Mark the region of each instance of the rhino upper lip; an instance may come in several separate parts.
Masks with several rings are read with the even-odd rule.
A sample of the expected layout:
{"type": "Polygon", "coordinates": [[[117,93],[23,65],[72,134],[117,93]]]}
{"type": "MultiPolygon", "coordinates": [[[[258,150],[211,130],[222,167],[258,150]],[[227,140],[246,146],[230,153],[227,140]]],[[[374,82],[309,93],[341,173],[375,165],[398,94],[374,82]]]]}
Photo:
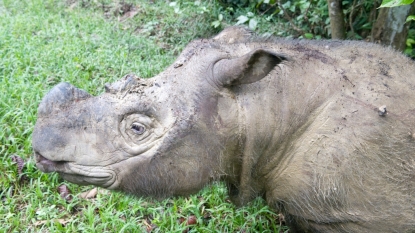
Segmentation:
{"type": "Polygon", "coordinates": [[[96,182],[100,182],[99,186],[107,188],[111,187],[117,180],[117,176],[114,171],[109,169],[103,170],[99,169],[98,171],[89,169],[85,170],[81,166],[73,164],[71,161],[53,161],[46,158],[39,153],[35,152],[36,165],[39,170],[46,173],[57,172],[61,175],[66,179],[74,183],[80,183],[75,181],[81,177],[83,177],[83,184],[99,184],[96,182]],[[94,180],[94,182],[89,181],[88,179],[94,180]],[[71,166],[67,165],[71,164],[71,166]],[[73,179],[73,181],[70,180],[73,179]]]}
{"type": "Polygon", "coordinates": [[[46,173],[55,172],[55,171],[58,172],[64,168],[64,164],[69,161],[53,161],[46,158],[39,153],[37,152],[35,152],[36,164],[37,168],[46,173]]]}

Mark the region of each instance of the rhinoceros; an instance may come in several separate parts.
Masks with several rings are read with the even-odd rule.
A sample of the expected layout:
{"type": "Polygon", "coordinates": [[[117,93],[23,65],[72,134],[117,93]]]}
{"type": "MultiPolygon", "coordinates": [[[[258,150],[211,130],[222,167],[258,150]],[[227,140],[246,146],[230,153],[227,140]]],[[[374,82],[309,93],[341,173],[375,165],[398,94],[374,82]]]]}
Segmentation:
{"type": "Polygon", "coordinates": [[[227,184],[231,200],[237,205],[243,205],[259,196],[264,198],[270,207],[283,214],[292,232],[415,232],[415,63],[392,49],[369,43],[350,41],[321,41],[297,40],[260,37],[241,27],[231,27],[212,38],[192,41],[170,67],[153,78],[141,79],[133,75],[128,75],[113,84],[105,86],[105,93],[95,97],[67,83],[57,84],[42,100],[38,108],[38,117],[33,134],[33,145],[37,166],[42,172],[58,172],[65,180],[78,184],[90,184],[139,196],[150,196],[158,198],[193,194],[211,182],[221,180],[227,184]]]}

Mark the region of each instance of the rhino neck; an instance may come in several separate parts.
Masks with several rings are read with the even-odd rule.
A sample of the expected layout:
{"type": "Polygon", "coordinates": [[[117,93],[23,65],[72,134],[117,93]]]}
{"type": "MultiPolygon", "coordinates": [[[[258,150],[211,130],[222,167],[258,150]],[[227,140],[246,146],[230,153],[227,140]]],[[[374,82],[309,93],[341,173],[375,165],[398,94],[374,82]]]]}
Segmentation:
{"type": "Polygon", "coordinates": [[[293,161],[294,153],[287,153],[296,137],[302,134],[313,120],[313,112],[317,111],[324,103],[324,96],[333,95],[332,91],[326,88],[327,92],[322,91],[317,95],[309,94],[310,90],[314,91],[319,89],[319,83],[303,79],[311,69],[302,68],[298,74],[293,72],[295,63],[288,66],[281,66],[279,70],[274,70],[272,74],[260,81],[249,85],[241,85],[233,90],[236,94],[239,111],[239,127],[242,132],[242,159],[238,182],[229,184],[231,197],[234,203],[243,205],[258,196],[264,196],[271,187],[273,181],[266,180],[271,176],[277,176],[288,167],[296,166],[293,161]],[[298,85],[303,83],[307,85],[298,85]]]}

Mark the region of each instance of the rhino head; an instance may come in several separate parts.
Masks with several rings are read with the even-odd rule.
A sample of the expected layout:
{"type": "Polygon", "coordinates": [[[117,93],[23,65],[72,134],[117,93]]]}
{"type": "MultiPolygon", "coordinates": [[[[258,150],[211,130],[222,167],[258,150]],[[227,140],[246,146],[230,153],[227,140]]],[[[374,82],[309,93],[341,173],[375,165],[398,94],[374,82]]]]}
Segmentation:
{"type": "Polygon", "coordinates": [[[155,77],[148,79],[141,79],[132,75],[128,75],[112,85],[105,85],[105,93],[98,96],[93,96],[67,83],[57,84],[42,100],[38,109],[38,119],[34,128],[32,145],[35,153],[37,167],[44,172],[57,172],[66,180],[78,184],[90,184],[141,196],[160,197],[191,194],[197,191],[212,180],[224,179],[238,184],[244,135],[239,114],[240,104],[235,97],[238,86],[258,81],[266,76],[280,63],[285,60],[284,56],[260,48],[234,53],[226,48],[225,44],[236,42],[247,33],[240,29],[231,28],[209,40],[197,40],[188,45],[173,65],[155,77]]]}

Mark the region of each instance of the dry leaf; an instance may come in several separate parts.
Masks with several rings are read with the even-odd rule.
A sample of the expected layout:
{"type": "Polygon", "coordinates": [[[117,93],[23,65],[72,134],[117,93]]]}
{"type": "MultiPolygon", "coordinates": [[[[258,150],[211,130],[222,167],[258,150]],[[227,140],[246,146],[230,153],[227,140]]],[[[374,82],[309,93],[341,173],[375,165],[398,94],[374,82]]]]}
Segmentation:
{"type": "Polygon", "coordinates": [[[187,219],[183,217],[180,217],[178,220],[178,221],[181,225],[184,221],[185,223],[185,225],[189,227],[188,228],[182,231],[184,232],[181,233],[186,233],[190,231],[191,225],[193,225],[197,224],[197,220],[196,216],[192,215],[190,215],[187,219]]]}
{"type": "Polygon", "coordinates": [[[69,222],[71,221],[68,219],[55,219],[55,222],[59,222],[60,224],[64,226],[69,222]]]}
{"type": "Polygon", "coordinates": [[[184,217],[180,217],[178,220],[179,224],[183,223],[186,219],[184,217]]]}
{"type": "Polygon", "coordinates": [[[152,229],[151,225],[146,221],[148,220],[144,220],[143,223],[146,227],[147,232],[151,232],[152,229]]]}
{"type": "Polygon", "coordinates": [[[16,155],[12,155],[11,157],[12,161],[16,163],[17,165],[18,170],[18,174],[21,175],[23,170],[23,168],[25,164],[24,160],[20,157],[16,155]]]}
{"type": "Polygon", "coordinates": [[[27,177],[24,173],[23,175],[23,171],[25,164],[24,159],[16,155],[12,155],[11,158],[13,162],[17,164],[17,172],[19,176],[19,181],[27,180],[27,177]]]}
{"type": "Polygon", "coordinates": [[[59,186],[57,190],[61,197],[67,201],[70,202],[72,199],[71,190],[64,184],[63,184],[59,186]]]}
{"type": "MultiPolygon", "coordinates": [[[[57,222],[64,226],[69,222],[71,221],[67,219],[54,219],[53,221],[57,222]]],[[[36,221],[34,224],[34,226],[37,226],[35,227],[43,225],[51,221],[52,220],[43,220],[39,221],[36,221]]]]}
{"type": "Polygon", "coordinates": [[[49,220],[42,220],[40,221],[36,221],[34,224],[34,226],[37,226],[35,227],[46,224],[49,220]]]}
{"type": "Polygon", "coordinates": [[[197,219],[194,215],[190,215],[192,216],[189,216],[187,220],[186,225],[193,225],[197,224],[197,219]]]}
{"type": "Polygon", "coordinates": [[[98,191],[97,187],[92,189],[85,192],[83,192],[77,195],[81,198],[84,199],[89,199],[96,198],[98,191]]]}
{"type": "Polygon", "coordinates": [[[124,21],[130,18],[133,18],[138,12],[138,10],[134,9],[134,10],[126,12],[120,19],[119,17],[119,21],[121,22],[125,22],[124,21]]]}

